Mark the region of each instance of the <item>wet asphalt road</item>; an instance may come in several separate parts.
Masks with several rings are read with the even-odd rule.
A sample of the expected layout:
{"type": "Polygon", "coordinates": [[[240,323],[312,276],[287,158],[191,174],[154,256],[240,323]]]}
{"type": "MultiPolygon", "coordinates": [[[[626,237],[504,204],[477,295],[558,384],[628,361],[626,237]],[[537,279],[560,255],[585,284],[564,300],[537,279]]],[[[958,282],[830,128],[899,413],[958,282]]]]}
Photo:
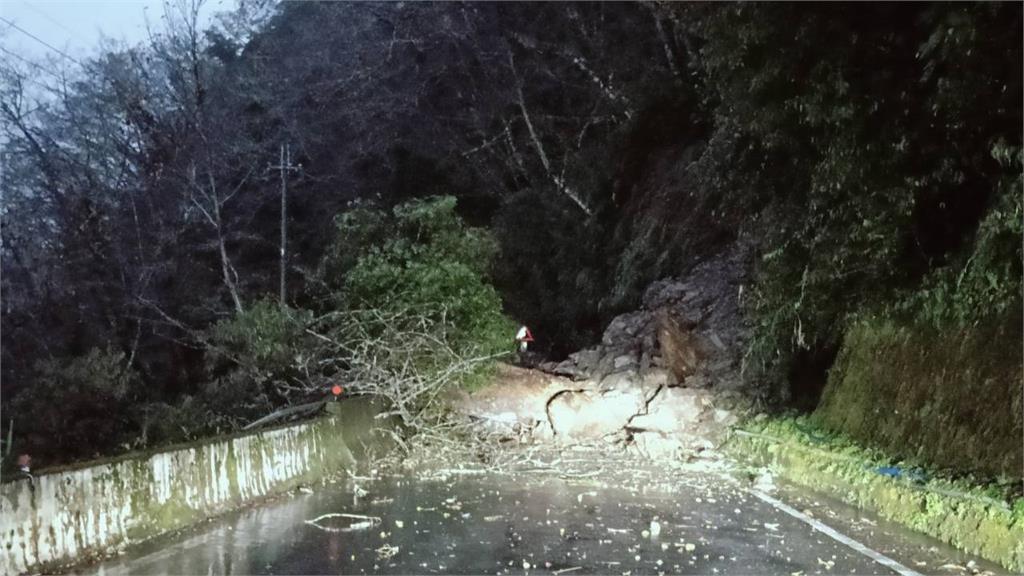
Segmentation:
{"type": "MultiPolygon", "coordinates": [[[[625,460],[567,479],[554,470],[529,470],[507,474],[436,474],[411,480],[398,476],[346,481],[282,499],[221,518],[187,534],[152,542],[108,562],[81,568],[84,573],[115,574],[587,574],[894,574],[890,569],[753,496],[745,483],[709,470],[637,468],[625,460]],[[310,522],[326,514],[363,515],[371,519],[329,516],[310,522]]],[[[921,574],[966,574],[970,558],[934,541],[804,491],[782,487],[773,495],[921,574]]],[[[992,565],[973,559],[973,569],[999,571],[992,565]]]]}

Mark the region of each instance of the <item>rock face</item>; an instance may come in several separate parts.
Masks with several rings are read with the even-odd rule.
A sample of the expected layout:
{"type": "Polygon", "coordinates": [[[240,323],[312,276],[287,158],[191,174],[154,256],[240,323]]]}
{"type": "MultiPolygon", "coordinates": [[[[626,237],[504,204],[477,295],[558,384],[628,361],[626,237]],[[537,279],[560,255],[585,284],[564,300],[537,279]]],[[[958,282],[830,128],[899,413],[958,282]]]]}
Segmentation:
{"type": "Polygon", "coordinates": [[[488,431],[517,434],[521,440],[567,443],[605,439],[651,458],[674,457],[715,447],[736,420],[734,410],[741,387],[740,360],[747,341],[739,306],[749,257],[738,248],[695,267],[685,278],[660,280],[649,287],[643,298],[643,309],[615,317],[605,331],[599,345],[570,355],[563,363],[541,363],[538,371],[505,366],[496,384],[463,400],[459,409],[488,431]]]}
{"type": "Polygon", "coordinates": [[[683,278],[660,280],[650,285],[642,298],[642,309],[615,317],[604,332],[600,345],[573,354],[561,363],[541,363],[539,367],[548,372],[578,380],[599,380],[611,373],[634,367],[642,373],[652,367],[664,367],[673,379],[668,384],[692,387],[712,387],[719,390],[737,391],[741,389],[740,362],[746,346],[748,331],[742,321],[740,309],[744,280],[748,274],[750,255],[746,248],[737,247],[697,266],[683,278]]]}

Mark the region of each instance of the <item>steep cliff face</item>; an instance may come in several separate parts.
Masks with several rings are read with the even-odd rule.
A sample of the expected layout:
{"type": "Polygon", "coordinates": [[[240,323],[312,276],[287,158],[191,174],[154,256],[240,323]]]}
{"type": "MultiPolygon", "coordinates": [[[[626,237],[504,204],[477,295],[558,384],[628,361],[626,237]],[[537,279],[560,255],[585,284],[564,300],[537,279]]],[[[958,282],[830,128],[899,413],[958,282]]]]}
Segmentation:
{"type": "Polygon", "coordinates": [[[569,223],[559,221],[560,212],[546,207],[542,196],[531,197],[528,211],[511,199],[500,212],[496,227],[507,257],[502,259],[499,282],[512,314],[537,327],[538,349],[556,359],[599,340],[607,324],[617,315],[642,307],[645,290],[658,280],[683,276],[701,262],[741,247],[748,253],[754,243],[749,218],[753,212],[719,193],[722,182],[711,183],[717,158],[726,153],[720,143],[708,142],[700,111],[682,97],[645,108],[618,141],[611,143],[615,165],[601,169],[609,171],[609,203],[590,219],[576,218],[569,223]]]}
{"type": "Polygon", "coordinates": [[[610,233],[609,252],[616,256],[611,266],[612,283],[604,304],[609,308],[636,308],[649,285],[656,280],[681,275],[708,258],[729,249],[742,238],[745,245],[750,246],[751,205],[724,198],[721,192],[726,179],[715,168],[721,160],[733,154],[736,143],[711,136],[707,124],[707,114],[685,97],[668,102],[656,103],[646,110],[625,139],[615,179],[612,201],[616,217],[610,233]]]}

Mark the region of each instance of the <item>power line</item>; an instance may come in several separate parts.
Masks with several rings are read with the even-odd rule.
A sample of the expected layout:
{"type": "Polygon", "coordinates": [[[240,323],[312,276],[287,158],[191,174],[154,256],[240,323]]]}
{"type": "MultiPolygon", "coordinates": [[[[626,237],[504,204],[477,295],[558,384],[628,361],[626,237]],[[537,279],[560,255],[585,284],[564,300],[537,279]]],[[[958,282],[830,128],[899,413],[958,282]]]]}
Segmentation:
{"type": "Polygon", "coordinates": [[[12,21],[2,17],[0,17],[0,21],[7,23],[11,27],[17,30],[46,47],[54,51],[68,59],[84,67],[83,63],[65,52],[55,47],[31,33],[25,30],[12,21]]]}
{"type": "Polygon", "coordinates": [[[0,47],[0,51],[1,51],[31,66],[52,76],[59,80],[63,80],[64,77],[39,64],[17,54],[1,46],[0,47]]]}
{"type": "Polygon", "coordinates": [[[43,89],[48,92],[52,92],[55,90],[53,86],[48,86],[39,81],[32,78],[16,72],[13,74],[15,74],[20,81],[26,81],[39,87],[43,89]]]}

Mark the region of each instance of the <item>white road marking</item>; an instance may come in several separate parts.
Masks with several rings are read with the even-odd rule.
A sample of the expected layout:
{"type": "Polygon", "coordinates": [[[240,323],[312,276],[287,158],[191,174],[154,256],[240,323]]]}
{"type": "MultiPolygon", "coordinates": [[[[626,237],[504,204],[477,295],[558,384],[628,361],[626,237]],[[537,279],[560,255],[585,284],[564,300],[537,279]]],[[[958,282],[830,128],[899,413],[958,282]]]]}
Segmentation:
{"type": "Polygon", "coordinates": [[[807,524],[816,530],[843,544],[865,556],[903,576],[922,576],[921,574],[882,554],[839,532],[817,520],[762,492],[755,490],[749,490],[754,496],[787,514],[807,524]]]}

